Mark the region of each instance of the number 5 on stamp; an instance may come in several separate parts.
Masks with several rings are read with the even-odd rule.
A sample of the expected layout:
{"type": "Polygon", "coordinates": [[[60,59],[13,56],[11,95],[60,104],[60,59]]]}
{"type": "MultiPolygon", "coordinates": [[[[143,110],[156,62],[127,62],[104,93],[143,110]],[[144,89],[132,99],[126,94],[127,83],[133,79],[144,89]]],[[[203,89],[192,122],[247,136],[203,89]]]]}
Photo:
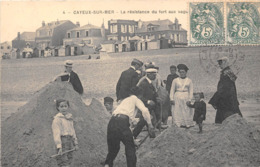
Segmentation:
{"type": "Polygon", "coordinates": [[[225,43],[224,34],[224,22],[223,11],[224,11],[222,2],[216,3],[207,2],[209,3],[204,3],[192,2],[194,3],[190,3],[190,8],[189,6],[190,14],[189,12],[190,37],[189,35],[191,45],[210,45],[223,44],[225,43]]]}
{"type": "Polygon", "coordinates": [[[260,42],[259,34],[260,18],[258,10],[259,7],[260,9],[260,3],[248,2],[238,2],[234,3],[227,3],[227,33],[227,43],[230,44],[259,44],[260,42]]]}

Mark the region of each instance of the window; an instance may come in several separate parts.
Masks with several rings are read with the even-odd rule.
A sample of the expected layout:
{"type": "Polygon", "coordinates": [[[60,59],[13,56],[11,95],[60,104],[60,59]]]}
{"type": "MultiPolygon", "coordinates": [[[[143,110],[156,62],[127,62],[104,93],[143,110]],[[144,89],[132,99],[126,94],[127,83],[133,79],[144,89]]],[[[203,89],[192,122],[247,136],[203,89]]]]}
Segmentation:
{"type": "Polygon", "coordinates": [[[1,49],[4,49],[3,45],[2,47],[1,45],[1,49]]]}
{"type": "Polygon", "coordinates": [[[51,30],[49,30],[48,35],[51,36],[51,30]]]}
{"type": "Polygon", "coordinates": [[[86,37],[88,37],[88,31],[86,31],[86,37]]]}
{"type": "Polygon", "coordinates": [[[177,34],[177,41],[179,41],[179,34],[177,34]]]}
{"type": "Polygon", "coordinates": [[[79,38],[80,34],[80,32],[77,32],[77,38],[79,38]]]}
{"type": "Polygon", "coordinates": [[[10,46],[7,46],[7,49],[10,49],[10,46]]]}
{"type": "Polygon", "coordinates": [[[111,33],[116,33],[117,31],[117,25],[111,25],[110,28],[111,33]]]}
{"type": "Polygon", "coordinates": [[[67,36],[68,34],[68,38],[72,37],[70,35],[72,34],[68,33],[67,36]]]}

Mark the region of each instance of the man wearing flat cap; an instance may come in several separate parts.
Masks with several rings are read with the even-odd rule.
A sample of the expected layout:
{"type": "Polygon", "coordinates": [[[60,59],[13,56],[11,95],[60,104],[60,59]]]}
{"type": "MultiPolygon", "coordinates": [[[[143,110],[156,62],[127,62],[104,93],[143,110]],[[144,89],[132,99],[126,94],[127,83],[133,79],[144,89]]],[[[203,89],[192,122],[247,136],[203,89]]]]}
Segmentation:
{"type": "Polygon", "coordinates": [[[140,70],[143,65],[143,62],[137,59],[133,59],[133,60],[131,63],[131,67],[128,69],[122,72],[120,77],[117,83],[116,87],[116,91],[117,101],[118,101],[122,100],[130,95],[130,91],[132,87],[135,87],[139,80],[139,77],[137,72],[136,71],[136,70],[140,70]]]}
{"type": "Polygon", "coordinates": [[[227,57],[223,57],[217,60],[219,65],[221,69],[220,79],[217,86],[217,91],[210,100],[209,102],[217,111],[215,119],[215,123],[222,123],[225,119],[231,115],[238,113],[241,117],[242,115],[239,108],[239,103],[237,97],[237,93],[236,88],[235,81],[237,78],[229,66],[229,60],[227,57]]]}
{"type": "Polygon", "coordinates": [[[61,81],[66,81],[71,83],[75,91],[79,93],[79,94],[83,94],[83,88],[80,80],[77,74],[78,73],[76,73],[72,70],[73,62],[71,60],[67,60],[67,62],[66,60],[64,64],[65,68],[65,72],[64,70],[65,73],[60,76],[61,81]]]}

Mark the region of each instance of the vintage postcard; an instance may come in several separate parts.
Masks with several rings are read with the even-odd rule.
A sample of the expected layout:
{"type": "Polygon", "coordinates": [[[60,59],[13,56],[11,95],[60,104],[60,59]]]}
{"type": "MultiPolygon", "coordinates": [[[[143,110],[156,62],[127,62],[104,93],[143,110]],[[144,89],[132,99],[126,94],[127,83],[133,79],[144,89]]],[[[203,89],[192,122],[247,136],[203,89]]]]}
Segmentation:
{"type": "Polygon", "coordinates": [[[260,135],[260,16],[260,4],[258,0],[162,0],[66,0],[62,1],[36,0],[8,1],[0,1],[0,52],[1,60],[0,69],[1,151],[0,167],[54,167],[59,166],[82,167],[120,167],[124,166],[133,167],[210,167],[244,166],[259,167],[260,135]]]}

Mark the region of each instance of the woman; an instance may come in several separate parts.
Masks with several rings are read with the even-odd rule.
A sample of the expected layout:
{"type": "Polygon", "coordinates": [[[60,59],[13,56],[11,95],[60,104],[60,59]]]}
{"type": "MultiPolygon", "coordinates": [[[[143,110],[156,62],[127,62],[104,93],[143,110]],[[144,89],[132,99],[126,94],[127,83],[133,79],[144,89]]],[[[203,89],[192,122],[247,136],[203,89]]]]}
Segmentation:
{"type": "Polygon", "coordinates": [[[191,100],[193,95],[193,85],[192,80],[187,77],[187,71],[189,70],[187,66],[184,64],[179,64],[177,67],[180,77],[177,78],[173,80],[170,93],[170,98],[172,106],[173,116],[175,123],[178,127],[188,128],[195,125],[192,119],[193,115],[192,109],[187,106],[186,102],[191,100]]]}

